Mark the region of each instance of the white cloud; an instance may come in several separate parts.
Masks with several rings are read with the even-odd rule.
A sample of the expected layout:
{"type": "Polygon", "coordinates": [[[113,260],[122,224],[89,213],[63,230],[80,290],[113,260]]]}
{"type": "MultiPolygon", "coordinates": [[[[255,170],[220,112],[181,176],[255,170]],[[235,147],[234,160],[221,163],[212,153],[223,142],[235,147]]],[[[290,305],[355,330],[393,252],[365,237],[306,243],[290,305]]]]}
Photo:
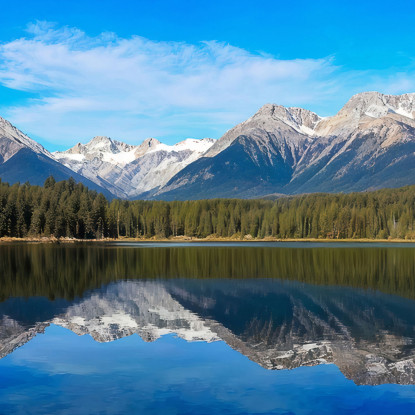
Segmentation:
{"type": "MultiPolygon", "coordinates": [[[[333,63],[332,58],[281,60],[265,55],[257,54],[226,44],[213,41],[203,42],[195,45],[175,42],[156,42],[137,36],[125,40],[107,32],[93,39],[78,29],[65,27],[57,28],[48,23],[38,23],[28,26],[28,36],[0,45],[0,83],[9,88],[36,93],[39,98],[29,100],[22,106],[3,109],[3,114],[25,131],[55,143],[73,144],[76,139],[86,139],[98,134],[106,134],[135,143],[149,136],[180,138],[190,136],[220,136],[227,128],[251,115],[261,106],[268,102],[307,107],[311,109],[322,108],[322,103],[338,102],[339,96],[347,97],[356,91],[356,74],[343,74],[333,63]],[[349,85],[350,92],[344,92],[349,85]]],[[[393,82],[403,85],[403,78],[393,82]]]]}

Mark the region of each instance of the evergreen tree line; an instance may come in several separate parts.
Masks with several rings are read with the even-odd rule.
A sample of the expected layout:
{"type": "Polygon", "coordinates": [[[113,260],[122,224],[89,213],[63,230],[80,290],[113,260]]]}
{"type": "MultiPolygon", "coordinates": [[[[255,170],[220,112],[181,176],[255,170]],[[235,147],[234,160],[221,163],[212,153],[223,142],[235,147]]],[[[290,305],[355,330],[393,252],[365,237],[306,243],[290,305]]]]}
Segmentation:
{"type": "Polygon", "coordinates": [[[43,187],[26,184],[9,185],[0,181],[0,236],[18,237],[39,236],[72,237],[82,239],[131,237],[140,238],[183,236],[203,238],[208,236],[241,238],[327,238],[331,239],[360,238],[380,239],[391,238],[415,239],[414,223],[415,219],[415,186],[361,193],[339,194],[315,194],[285,197],[274,200],[256,200],[222,199],[187,201],[128,201],[116,199],[109,201],[102,195],[71,179],[59,182],[50,177],[45,182],[43,187]]]}

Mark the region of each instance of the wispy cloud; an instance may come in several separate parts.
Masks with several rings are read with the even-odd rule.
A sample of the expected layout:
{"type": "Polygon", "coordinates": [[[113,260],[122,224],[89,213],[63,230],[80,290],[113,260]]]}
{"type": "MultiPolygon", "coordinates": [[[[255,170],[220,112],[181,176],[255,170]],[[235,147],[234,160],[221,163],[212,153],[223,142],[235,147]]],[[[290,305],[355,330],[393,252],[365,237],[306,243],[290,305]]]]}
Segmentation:
{"type": "MultiPolygon", "coordinates": [[[[267,102],[307,107],[311,109],[323,108],[323,102],[335,104],[340,96],[347,96],[346,87],[354,93],[361,84],[358,74],[346,74],[334,65],[333,58],[281,60],[264,54],[256,54],[224,43],[209,41],[192,44],[173,42],[156,42],[137,36],[125,39],[110,33],[104,33],[97,37],[90,37],[77,28],[57,27],[44,22],[29,25],[26,37],[0,45],[0,83],[8,88],[35,93],[37,97],[27,101],[25,105],[12,108],[3,108],[3,113],[20,127],[51,142],[71,144],[77,139],[85,139],[97,134],[105,134],[136,142],[148,136],[168,137],[207,136],[220,136],[226,129],[250,115],[267,102]]],[[[394,91],[409,87],[408,78],[402,75],[388,81],[394,91]]]]}

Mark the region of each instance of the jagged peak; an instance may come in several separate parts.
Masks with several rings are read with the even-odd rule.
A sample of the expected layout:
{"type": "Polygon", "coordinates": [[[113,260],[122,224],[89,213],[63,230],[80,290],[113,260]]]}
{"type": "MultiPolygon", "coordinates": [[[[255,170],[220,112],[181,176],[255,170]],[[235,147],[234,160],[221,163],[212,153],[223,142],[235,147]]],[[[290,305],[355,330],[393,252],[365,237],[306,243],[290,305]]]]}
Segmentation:
{"type": "Polygon", "coordinates": [[[161,142],[155,138],[151,137],[146,139],[145,139],[140,146],[143,145],[150,147],[154,146],[158,146],[156,145],[161,144],[161,142]]]}
{"type": "Polygon", "coordinates": [[[286,118],[288,114],[288,111],[286,107],[280,105],[268,103],[264,105],[254,114],[254,115],[247,120],[248,121],[253,119],[264,118],[278,118],[276,119],[286,118]]]}
{"type": "Polygon", "coordinates": [[[8,125],[11,126],[13,125],[8,121],[0,116],[0,126],[8,125]]]}
{"type": "Polygon", "coordinates": [[[0,136],[6,137],[9,140],[13,141],[15,146],[20,148],[27,147],[34,151],[34,152],[44,154],[50,157],[51,155],[42,145],[32,139],[21,131],[10,122],[4,118],[0,117],[0,136]]]}
{"type": "Polygon", "coordinates": [[[386,100],[393,99],[404,100],[409,98],[410,99],[414,99],[415,97],[415,92],[413,93],[398,94],[394,95],[392,94],[384,94],[377,91],[365,91],[353,95],[350,99],[349,101],[353,100],[364,99],[381,99],[386,100]]]}
{"type": "Polygon", "coordinates": [[[135,155],[137,158],[142,156],[151,150],[162,144],[160,141],[154,138],[151,137],[146,139],[137,147],[135,151],[135,155]]]}
{"type": "Polygon", "coordinates": [[[346,115],[348,114],[355,117],[369,116],[373,118],[380,118],[390,113],[394,113],[405,116],[412,119],[415,119],[415,93],[408,93],[400,95],[389,95],[374,91],[369,91],[356,94],[352,96],[339,112],[338,115],[346,115]]]}
{"type": "Polygon", "coordinates": [[[88,144],[99,143],[105,143],[112,142],[112,139],[110,137],[106,136],[96,136],[92,138],[88,144]]]}
{"type": "Polygon", "coordinates": [[[267,121],[272,120],[272,119],[281,121],[302,134],[309,135],[314,135],[314,129],[317,124],[322,118],[314,112],[303,108],[295,107],[285,107],[281,105],[273,104],[268,103],[261,107],[251,118],[246,121],[246,123],[253,120],[259,120],[263,119],[267,121]]]}
{"type": "Polygon", "coordinates": [[[187,151],[194,152],[202,153],[208,150],[213,144],[215,140],[208,138],[201,139],[189,138],[179,142],[172,145],[169,145],[162,143],[156,139],[150,138],[143,142],[140,146],[138,146],[135,152],[136,156],[140,157],[147,153],[156,151],[173,152],[187,151]]]}
{"type": "Polygon", "coordinates": [[[282,114],[291,114],[289,115],[298,114],[309,115],[320,118],[317,114],[309,110],[299,107],[286,107],[282,105],[270,103],[264,105],[256,112],[252,118],[262,115],[278,116],[282,114]]]}
{"type": "Polygon", "coordinates": [[[69,149],[62,152],[55,152],[57,153],[74,154],[82,154],[82,151],[84,147],[84,145],[79,142],[78,143],[69,149]]]}
{"type": "Polygon", "coordinates": [[[65,151],[61,152],[57,152],[54,154],[67,154],[108,153],[116,154],[122,152],[126,152],[130,151],[136,147],[119,141],[118,141],[106,136],[94,136],[88,143],[84,144],[78,142],[75,146],[65,151]]]}
{"type": "Polygon", "coordinates": [[[205,154],[206,157],[213,157],[229,146],[238,136],[251,133],[254,131],[265,131],[269,133],[276,133],[279,135],[284,134],[286,139],[296,146],[314,136],[314,128],[322,118],[311,111],[305,109],[294,107],[285,107],[281,105],[268,103],[262,106],[255,114],[245,121],[242,122],[226,132],[205,154]]]}
{"type": "Polygon", "coordinates": [[[116,142],[113,141],[110,137],[104,136],[96,136],[87,144],[85,146],[88,150],[103,151],[108,151],[114,153],[120,152],[116,142]]]}

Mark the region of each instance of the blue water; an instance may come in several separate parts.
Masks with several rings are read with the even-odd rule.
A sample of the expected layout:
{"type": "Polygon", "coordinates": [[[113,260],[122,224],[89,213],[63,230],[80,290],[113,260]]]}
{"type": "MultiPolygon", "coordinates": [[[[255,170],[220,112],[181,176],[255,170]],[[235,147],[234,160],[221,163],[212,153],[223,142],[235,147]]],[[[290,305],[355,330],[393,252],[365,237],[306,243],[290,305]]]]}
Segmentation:
{"type": "Polygon", "coordinates": [[[415,414],[415,244],[239,243],[186,243],[143,243],[54,245],[24,244],[0,245],[0,414],[335,414],[415,414]]]}
{"type": "Polygon", "coordinates": [[[0,414],[122,414],[135,413],[158,414],[387,414],[415,414],[415,386],[382,385],[378,386],[357,386],[340,372],[335,365],[324,365],[277,371],[269,371],[252,362],[248,358],[233,350],[223,342],[188,342],[173,335],[164,336],[154,342],[146,343],[136,335],[107,343],[98,343],[89,336],[79,336],[66,329],[52,325],[34,339],[0,361],[0,414]]]}

